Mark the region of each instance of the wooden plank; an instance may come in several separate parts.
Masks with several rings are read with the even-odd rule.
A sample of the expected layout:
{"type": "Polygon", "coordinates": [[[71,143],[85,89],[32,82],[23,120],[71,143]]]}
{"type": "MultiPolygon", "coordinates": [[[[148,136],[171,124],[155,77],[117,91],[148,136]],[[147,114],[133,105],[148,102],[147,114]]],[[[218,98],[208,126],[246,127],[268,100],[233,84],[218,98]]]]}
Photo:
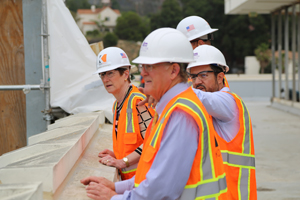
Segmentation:
{"type": "Polygon", "coordinates": [[[103,42],[101,41],[97,43],[90,44],[90,46],[96,55],[97,57],[99,53],[104,49],[103,42]]]}
{"type": "MultiPolygon", "coordinates": [[[[25,71],[24,56],[23,33],[22,1],[23,0],[0,0],[0,74],[0,85],[14,85],[25,84],[25,71]]],[[[7,152],[17,149],[26,145],[26,97],[22,91],[0,91],[0,155],[7,152]]]]}

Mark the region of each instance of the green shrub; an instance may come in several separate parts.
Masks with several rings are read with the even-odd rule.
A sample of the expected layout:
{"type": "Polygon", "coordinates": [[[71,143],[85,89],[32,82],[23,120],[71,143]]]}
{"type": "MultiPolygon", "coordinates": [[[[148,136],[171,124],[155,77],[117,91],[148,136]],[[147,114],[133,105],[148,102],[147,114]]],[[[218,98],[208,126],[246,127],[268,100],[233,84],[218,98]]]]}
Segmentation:
{"type": "Polygon", "coordinates": [[[104,47],[105,48],[112,46],[116,46],[118,41],[118,38],[116,34],[112,33],[111,34],[110,32],[106,34],[103,39],[104,47]]]}

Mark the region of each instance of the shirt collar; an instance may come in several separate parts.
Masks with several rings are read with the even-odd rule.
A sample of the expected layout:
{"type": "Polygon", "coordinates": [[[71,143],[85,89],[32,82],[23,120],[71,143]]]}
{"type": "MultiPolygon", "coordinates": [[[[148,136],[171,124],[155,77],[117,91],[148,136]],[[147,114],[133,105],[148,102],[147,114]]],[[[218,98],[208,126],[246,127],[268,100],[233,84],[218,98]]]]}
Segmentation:
{"type": "Polygon", "coordinates": [[[224,87],[219,91],[230,91],[228,87],[224,87]]]}
{"type": "Polygon", "coordinates": [[[186,83],[178,83],[170,89],[163,95],[158,103],[157,102],[156,108],[156,112],[160,115],[165,107],[169,102],[172,99],[177,95],[186,90],[190,86],[186,83]]]}

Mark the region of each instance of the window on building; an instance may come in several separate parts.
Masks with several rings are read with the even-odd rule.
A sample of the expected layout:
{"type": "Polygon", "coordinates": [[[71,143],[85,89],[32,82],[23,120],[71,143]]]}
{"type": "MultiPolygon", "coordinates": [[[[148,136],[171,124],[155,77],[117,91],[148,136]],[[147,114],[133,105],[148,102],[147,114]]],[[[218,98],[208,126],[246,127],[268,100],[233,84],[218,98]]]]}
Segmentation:
{"type": "Polygon", "coordinates": [[[109,21],[111,19],[109,17],[105,17],[105,21],[109,21]]]}

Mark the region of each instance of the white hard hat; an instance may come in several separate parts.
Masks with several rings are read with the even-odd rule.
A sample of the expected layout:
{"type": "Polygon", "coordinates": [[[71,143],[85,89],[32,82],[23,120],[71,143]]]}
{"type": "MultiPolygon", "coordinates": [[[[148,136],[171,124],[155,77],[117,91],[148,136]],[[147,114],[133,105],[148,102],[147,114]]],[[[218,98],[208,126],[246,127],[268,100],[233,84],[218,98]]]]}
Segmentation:
{"type": "Polygon", "coordinates": [[[121,67],[130,66],[131,66],[127,54],[121,49],[117,47],[109,47],[104,49],[98,54],[97,59],[96,67],[97,71],[94,74],[100,73],[116,69],[121,67]]]}
{"type": "Polygon", "coordinates": [[[194,49],[194,58],[196,61],[197,62],[193,62],[188,65],[187,69],[198,66],[205,65],[215,64],[219,66],[223,66],[226,68],[226,72],[230,71],[229,70],[229,67],[227,66],[225,58],[223,54],[216,48],[210,45],[201,45],[194,49]]]}
{"type": "Polygon", "coordinates": [[[131,62],[142,64],[154,64],[164,62],[187,63],[194,61],[193,54],[193,49],[190,43],[184,35],[179,31],[175,29],[171,28],[159,28],[148,35],[143,42],[139,52],[139,56],[131,62]]]}
{"type": "Polygon", "coordinates": [[[191,41],[197,38],[199,38],[206,35],[214,32],[218,30],[219,29],[212,29],[206,20],[198,16],[189,16],[180,21],[176,29],[180,31],[191,41]]]}

